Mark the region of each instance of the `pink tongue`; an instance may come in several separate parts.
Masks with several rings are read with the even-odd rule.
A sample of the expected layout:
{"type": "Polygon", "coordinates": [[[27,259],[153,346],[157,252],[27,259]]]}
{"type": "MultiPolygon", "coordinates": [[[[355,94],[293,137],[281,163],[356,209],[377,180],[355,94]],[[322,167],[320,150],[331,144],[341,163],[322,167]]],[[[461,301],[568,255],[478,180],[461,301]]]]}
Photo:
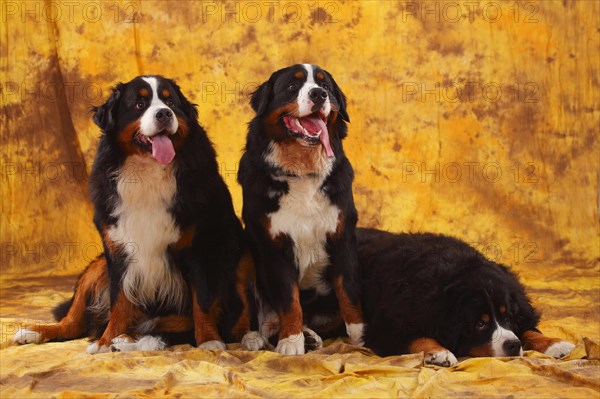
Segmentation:
{"type": "Polygon", "coordinates": [[[160,163],[164,165],[168,164],[172,161],[175,156],[175,153],[173,145],[170,139],[164,134],[159,134],[152,137],[152,156],[160,163]]]}
{"type": "Polygon", "coordinates": [[[315,134],[321,131],[320,137],[320,143],[324,146],[326,153],[328,157],[333,157],[334,154],[331,148],[327,127],[325,123],[321,118],[315,117],[304,117],[298,119],[299,123],[311,134],[315,134]]]}

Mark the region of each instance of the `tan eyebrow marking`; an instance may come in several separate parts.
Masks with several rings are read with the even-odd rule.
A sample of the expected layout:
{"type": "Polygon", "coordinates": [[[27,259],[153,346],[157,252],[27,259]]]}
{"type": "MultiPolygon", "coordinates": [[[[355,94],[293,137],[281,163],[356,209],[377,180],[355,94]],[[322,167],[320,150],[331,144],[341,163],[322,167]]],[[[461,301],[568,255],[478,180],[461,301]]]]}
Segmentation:
{"type": "Polygon", "coordinates": [[[139,95],[145,97],[149,96],[148,95],[148,90],[145,88],[141,88],[139,91],[139,95]]]}
{"type": "Polygon", "coordinates": [[[170,95],[171,95],[169,90],[165,88],[166,89],[163,89],[162,93],[163,97],[170,97],[170,95]]]}
{"type": "Polygon", "coordinates": [[[499,310],[501,314],[504,314],[507,310],[507,309],[504,305],[500,305],[499,310]]]}
{"type": "Polygon", "coordinates": [[[296,78],[301,79],[305,77],[305,74],[303,72],[299,71],[294,74],[294,75],[296,78]]]}
{"type": "Polygon", "coordinates": [[[483,314],[481,317],[482,320],[486,322],[488,322],[490,320],[490,316],[487,314],[483,314]]]}
{"type": "Polygon", "coordinates": [[[321,72],[317,72],[316,75],[317,78],[323,80],[325,77],[325,75],[321,72]]]}

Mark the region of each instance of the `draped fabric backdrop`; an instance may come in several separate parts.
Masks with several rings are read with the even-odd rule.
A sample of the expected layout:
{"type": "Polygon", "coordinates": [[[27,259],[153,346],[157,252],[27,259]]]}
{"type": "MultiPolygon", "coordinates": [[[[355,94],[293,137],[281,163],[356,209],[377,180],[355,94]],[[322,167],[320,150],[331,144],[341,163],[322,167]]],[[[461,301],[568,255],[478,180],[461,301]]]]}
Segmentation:
{"type": "MultiPolygon", "coordinates": [[[[7,343],[19,319],[50,320],[49,307],[69,296],[76,276],[102,248],[93,224],[87,179],[100,132],[91,120],[90,107],[104,103],[113,85],[141,74],[160,74],[177,80],[187,98],[198,104],[200,119],[216,148],[221,171],[231,191],[238,214],[241,210],[241,190],[235,179],[248,123],[253,114],[248,102],[251,92],[275,70],[296,63],[314,63],[331,72],[348,98],[349,135],[343,144],[356,172],[354,191],[360,225],[399,231],[427,231],[450,234],[465,240],[493,259],[510,265],[519,273],[537,307],[542,310],[544,331],[579,343],[584,336],[596,341],[600,336],[599,118],[600,6],[597,1],[278,1],[39,1],[0,1],[0,202],[0,283],[3,349],[0,385],[23,387],[28,377],[18,362],[52,346],[14,348],[7,343]]],[[[422,369],[418,385],[425,386],[431,369],[422,369]]],[[[82,340],[71,354],[85,360],[82,340]]],[[[6,394],[46,392],[29,387],[22,391],[5,390],[6,394]]],[[[598,378],[597,362],[587,375],[598,378]]],[[[415,394],[395,388],[399,396],[415,394]]],[[[348,394],[343,390],[333,390],[330,395],[348,394]]],[[[364,355],[365,366],[375,361],[364,355]]]]}

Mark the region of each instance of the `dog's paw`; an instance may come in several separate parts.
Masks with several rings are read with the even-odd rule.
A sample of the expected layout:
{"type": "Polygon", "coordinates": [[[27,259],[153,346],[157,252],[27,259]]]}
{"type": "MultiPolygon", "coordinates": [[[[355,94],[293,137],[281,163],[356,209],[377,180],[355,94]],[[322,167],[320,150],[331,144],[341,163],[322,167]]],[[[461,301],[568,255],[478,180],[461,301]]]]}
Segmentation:
{"type": "Polygon", "coordinates": [[[113,352],[125,352],[138,350],[137,347],[137,341],[132,337],[127,334],[122,334],[111,340],[110,350],[113,352]]]}
{"type": "Polygon", "coordinates": [[[116,337],[111,340],[111,344],[134,343],[137,343],[136,339],[131,336],[127,334],[122,334],[116,337]]]}
{"type": "Polygon", "coordinates": [[[141,351],[158,351],[162,350],[166,347],[166,343],[159,337],[147,335],[136,341],[135,339],[125,334],[115,337],[111,342],[111,352],[118,352],[141,351]]]}
{"type": "Polygon", "coordinates": [[[555,358],[561,358],[566,356],[570,354],[575,347],[575,345],[571,343],[564,341],[560,341],[549,346],[545,352],[545,354],[552,356],[555,358]]]}
{"type": "Polygon", "coordinates": [[[289,335],[287,338],[281,339],[279,341],[276,348],[276,352],[287,355],[301,355],[305,353],[304,342],[304,333],[289,335]]]}
{"type": "Polygon", "coordinates": [[[90,344],[89,344],[86,350],[88,354],[94,354],[110,352],[111,350],[110,346],[104,345],[99,345],[98,342],[94,342],[90,344]]]}
{"type": "Polygon", "coordinates": [[[198,345],[198,348],[208,350],[225,350],[226,346],[224,342],[219,340],[210,340],[198,345]]]}
{"type": "Polygon", "coordinates": [[[264,349],[268,346],[268,340],[257,331],[250,331],[245,334],[241,340],[241,345],[245,348],[250,351],[256,351],[264,349]]]}
{"type": "Polygon", "coordinates": [[[349,324],[346,324],[346,330],[349,337],[349,340],[352,345],[360,346],[364,346],[364,341],[363,337],[364,333],[364,323],[353,323],[349,324]]]}
{"type": "Polygon", "coordinates": [[[323,346],[323,342],[320,336],[314,331],[305,326],[303,329],[304,340],[304,344],[305,352],[321,349],[323,346]]]}
{"type": "Polygon", "coordinates": [[[278,333],[280,328],[279,323],[279,318],[276,312],[268,312],[264,317],[261,324],[260,328],[260,332],[263,337],[269,338],[278,333]]]}
{"type": "Polygon", "coordinates": [[[147,335],[141,338],[137,341],[137,350],[144,351],[159,351],[165,349],[166,344],[160,337],[147,335]]]}
{"type": "Polygon", "coordinates": [[[431,364],[444,367],[448,367],[456,365],[458,361],[454,354],[448,350],[443,350],[436,352],[430,352],[425,354],[425,364],[431,364]]]}
{"type": "Polygon", "coordinates": [[[36,331],[30,330],[26,328],[22,328],[17,331],[12,338],[13,342],[20,344],[28,344],[33,343],[37,344],[41,343],[45,341],[42,336],[42,334],[36,331]]]}

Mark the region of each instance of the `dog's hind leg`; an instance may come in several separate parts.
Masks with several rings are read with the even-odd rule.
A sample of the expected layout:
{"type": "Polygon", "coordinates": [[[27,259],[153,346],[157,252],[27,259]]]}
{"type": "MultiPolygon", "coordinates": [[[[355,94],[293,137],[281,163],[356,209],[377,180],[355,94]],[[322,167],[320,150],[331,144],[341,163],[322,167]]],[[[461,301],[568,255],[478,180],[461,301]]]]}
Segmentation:
{"type": "MultiPolygon", "coordinates": [[[[96,301],[108,301],[108,297],[103,298],[102,293],[108,286],[108,282],[106,274],[106,262],[104,257],[100,256],[93,261],[86,269],[77,282],[73,297],[69,302],[57,306],[55,310],[55,315],[61,318],[57,323],[43,324],[36,324],[30,325],[17,331],[13,337],[13,341],[20,344],[37,343],[42,343],[51,340],[69,340],[84,337],[89,328],[86,324],[86,313],[88,302],[91,298],[95,297],[96,301]],[[68,309],[65,315],[64,312],[68,305],[68,309]]],[[[108,312],[108,302],[105,308],[105,312],[108,312]]],[[[99,309],[103,307],[95,304],[99,309]]]]}

